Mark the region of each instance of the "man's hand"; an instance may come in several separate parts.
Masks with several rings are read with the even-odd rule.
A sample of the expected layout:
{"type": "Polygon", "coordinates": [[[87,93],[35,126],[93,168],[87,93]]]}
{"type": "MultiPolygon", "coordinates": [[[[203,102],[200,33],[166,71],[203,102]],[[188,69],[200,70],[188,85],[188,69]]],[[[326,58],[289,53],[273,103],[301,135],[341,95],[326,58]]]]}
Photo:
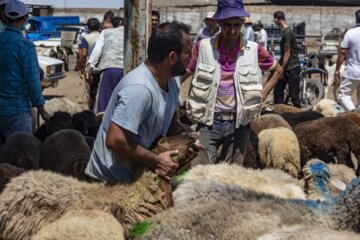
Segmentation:
{"type": "Polygon", "coordinates": [[[334,79],[335,79],[334,85],[340,85],[341,78],[340,73],[340,71],[335,71],[334,79]]]}
{"type": "Polygon", "coordinates": [[[47,111],[43,110],[45,111],[40,111],[39,113],[44,121],[48,121],[49,120],[51,116],[50,115],[47,111]]]}
{"type": "Polygon", "coordinates": [[[162,153],[158,155],[159,159],[159,160],[155,166],[155,172],[165,179],[165,180],[169,181],[171,180],[171,176],[175,173],[178,167],[178,164],[172,161],[171,156],[177,155],[178,154],[178,150],[170,150],[172,151],[167,151],[162,153]]]}
{"type": "Polygon", "coordinates": [[[188,150],[187,155],[189,159],[195,158],[197,155],[197,154],[199,151],[204,149],[204,146],[197,140],[196,142],[192,144],[190,148],[188,150]]]}

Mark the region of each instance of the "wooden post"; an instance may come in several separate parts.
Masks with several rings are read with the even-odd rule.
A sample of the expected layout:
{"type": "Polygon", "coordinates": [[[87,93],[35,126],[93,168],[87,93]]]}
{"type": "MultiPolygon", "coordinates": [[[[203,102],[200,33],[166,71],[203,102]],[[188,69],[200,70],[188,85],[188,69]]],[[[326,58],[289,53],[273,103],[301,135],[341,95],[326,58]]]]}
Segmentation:
{"type": "Polygon", "coordinates": [[[136,67],[146,59],[147,53],[147,45],[151,32],[151,22],[152,0],[124,0],[124,7],[125,32],[124,55],[124,69],[125,73],[127,73],[136,67]]]}

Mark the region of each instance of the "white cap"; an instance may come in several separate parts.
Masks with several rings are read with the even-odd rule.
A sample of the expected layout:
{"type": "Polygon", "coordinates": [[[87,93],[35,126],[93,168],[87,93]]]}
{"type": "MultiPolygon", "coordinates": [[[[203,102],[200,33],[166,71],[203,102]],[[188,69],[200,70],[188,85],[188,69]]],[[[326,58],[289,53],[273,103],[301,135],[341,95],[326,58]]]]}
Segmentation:
{"type": "Polygon", "coordinates": [[[23,17],[27,14],[28,14],[28,11],[26,6],[25,3],[22,2],[18,0],[9,0],[6,5],[5,10],[5,16],[10,19],[15,19],[23,17]]]}
{"type": "Polygon", "coordinates": [[[216,13],[214,12],[207,12],[204,18],[204,20],[207,19],[212,19],[214,14],[216,13]]]}

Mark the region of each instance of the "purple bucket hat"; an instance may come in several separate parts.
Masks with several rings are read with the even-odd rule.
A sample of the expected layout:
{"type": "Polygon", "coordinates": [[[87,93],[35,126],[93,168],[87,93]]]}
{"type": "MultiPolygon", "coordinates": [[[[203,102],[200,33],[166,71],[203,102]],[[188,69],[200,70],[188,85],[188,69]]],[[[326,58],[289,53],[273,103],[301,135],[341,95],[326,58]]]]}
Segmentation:
{"type": "Polygon", "coordinates": [[[218,4],[216,13],[214,14],[213,19],[217,20],[221,20],[230,18],[235,17],[249,17],[250,15],[244,8],[243,1],[241,0],[218,0],[218,4]]]}

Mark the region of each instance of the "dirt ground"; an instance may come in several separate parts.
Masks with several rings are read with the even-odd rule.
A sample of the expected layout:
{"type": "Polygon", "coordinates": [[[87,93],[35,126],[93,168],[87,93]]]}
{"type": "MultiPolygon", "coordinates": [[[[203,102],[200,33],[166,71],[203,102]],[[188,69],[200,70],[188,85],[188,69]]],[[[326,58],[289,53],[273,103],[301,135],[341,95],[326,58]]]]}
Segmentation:
{"type": "MultiPolygon", "coordinates": [[[[83,79],[82,81],[76,71],[70,71],[66,73],[66,78],[59,80],[59,85],[55,88],[48,88],[43,91],[44,97],[47,99],[55,97],[66,97],[71,100],[78,103],[87,108],[87,101],[84,97],[85,83],[83,79]]],[[[187,98],[188,89],[189,89],[190,78],[182,84],[181,95],[183,99],[187,98]]]]}

